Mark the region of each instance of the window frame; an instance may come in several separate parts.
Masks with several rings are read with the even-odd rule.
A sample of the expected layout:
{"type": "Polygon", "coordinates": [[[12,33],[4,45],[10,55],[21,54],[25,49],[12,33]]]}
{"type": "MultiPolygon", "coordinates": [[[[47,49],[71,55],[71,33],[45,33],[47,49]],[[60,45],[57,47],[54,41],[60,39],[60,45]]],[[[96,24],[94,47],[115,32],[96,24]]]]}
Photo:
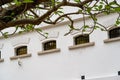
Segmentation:
{"type": "Polygon", "coordinates": [[[0,62],[4,62],[4,59],[2,58],[1,51],[0,52],[0,62]]]}
{"type": "Polygon", "coordinates": [[[57,53],[61,51],[60,48],[57,47],[57,40],[55,39],[44,39],[46,40],[42,41],[42,46],[41,44],[42,51],[40,51],[39,50],[38,55],[44,55],[48,54],[57,53]],[[50,42],[51,41],[55,41],[55,43],[56,47],[52,49],[46,50],[44,50],[44,46],[43,45],[48,42],[50,42]]]}
{"type": "Polygon", "coordinates": [[[23,45],[23,46],[16,47],[15,50],[15,56],[27,55],[28,51],[28,49],[27,45],[23,45]],[[25,54],[21,54],[17,53],[17,50],[20,49],[24,48],[25,46],[26,48],[27,49],[25,54]]]}
{"type": "MultiPolygon", "coordinates": [[[[90,34],[80,34],[78,35],[77,35],[73,37],[74,45],[78,45],[88,43],[90,42],[89,35],[90,34]],[[80,37],[81,36],[85,36],[83,35],[87,35],[88,39],[88,41],[87,42],[79,43],[76,42],[76,38],[80,37]]],[[[83,38],[83,40],[84,40],[84,39],[83,38]]]]}
{"type": "Polygon", "coordinates": [[[45,51],[50,50],[57,49],[57,41],[55,40],[48,40],[42,43],[42,50],[45,51]],[[55,42],[55,48],[47,49],[45,49],[45,43],[47,45],[48,43],[48,46],[50,42],[55,42]]]}
{"type": "Polygon", "coordinates": [[[14,56],[10,57],[10,60],[17,60],[18,58],[22,59],[23,58],[27,58],[32,56],[32,54],[28,53],[28,46],[26,45],[22,45],[20,46],[19,46],[15,48],[14,49],[14,56]],[[27,51],[26,54],[18,55],[16,55],[16,49],[20,48],[21,47],[22,47],[25,46],[27,47],[27,51]]]}
{"type": "Polygon", "coordinates": [[[73,45],[68,47],[70,51],[71,50],[82,48],[93,46],[95,45],[95,42],[90,42],[90,36],[87,32],[86,34],[79,34],[73,37],[73,45]],[[87,41],[89,42],[79,44],[75,44],[75,38],[82,35],[87,35],[89,40],[87,41]]]}
{"type": "Polygon", "coordinates": [[[108,39],[106,39],[102,42],[106,43],[110,43],[113,42],[120,41],[120,36],[112,38],[109,37],[109,31],[114,30],[112,29],[120,28],[120,25],[119,27],[113,26],[114,27],[110,27],[107,32],[108,39]]]}
{"type": "Polygon", "coordinates": [[[114,27],[108,30],[108,38],[111,39],[120,37],[120,27],[114,27]],[[118,34],[117,35],[112,35],[112,33],[109,32],[113,32],[111,31],[115,32],[116,32],[116,33],[113,34],[115,34],[118,32],[118,34]],[[117,32],[116,31],[117,29],[117,32]]]}

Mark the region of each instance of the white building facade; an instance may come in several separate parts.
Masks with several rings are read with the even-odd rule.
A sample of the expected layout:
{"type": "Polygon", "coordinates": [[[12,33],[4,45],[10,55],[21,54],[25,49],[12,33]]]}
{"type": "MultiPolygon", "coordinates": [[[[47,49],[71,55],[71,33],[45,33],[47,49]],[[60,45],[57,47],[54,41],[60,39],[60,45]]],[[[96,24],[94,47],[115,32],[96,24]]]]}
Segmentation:
{"type": "MultiPolygon", "coordinates": [[[[107,31],[102,31],[98,29],[97,29],[92,33],[89,36],[89,41],[90,42],[81,44],[75,45],[75,37],[81,35],[81,32],[73,32],[66,36],[64,36],[65,33],[69,31],[69,30],[68,26],[69,22],[65,22],[54,25],[53,25],[42,27],[43,31],[49,33],[47,39],[40,35],[36,32],[35,31],[22,34],[16,34],[15,36],[11,36],[8,38],[1,38],[0,41],[1,58],[0,61],[0,80],[81,80],[81,76],[83,76],[82,78],[86,79],[99,80],[97,79],[104,80],[118,80],[120,79],[119,75],[120,67],[120,52],[119,54],[120,48],[120,37],[111,38],[110,39],[107,31]],[[50,41],[55,41],[56,43],[55,49],[45,50],[44,49],[43,44],[50,41]],[[27,46],[27,54],[21,55],[16,55],[16,49],[23,46],[27,46]]],[[[115,27],[110,25],[113,25],[117,16],[116,14],[112,14],[108,16],[103,15],[98,17],[98,19],[103,25],[108,26],[111,30],[117,28],[115,27]]],[[[82,19],[76,19],[75,22],[75,26],[78,27],[83,25],[82,19]]],[[[87,24],[93,25],[92,24],[91,19],[87,18],[87,24]]]]}

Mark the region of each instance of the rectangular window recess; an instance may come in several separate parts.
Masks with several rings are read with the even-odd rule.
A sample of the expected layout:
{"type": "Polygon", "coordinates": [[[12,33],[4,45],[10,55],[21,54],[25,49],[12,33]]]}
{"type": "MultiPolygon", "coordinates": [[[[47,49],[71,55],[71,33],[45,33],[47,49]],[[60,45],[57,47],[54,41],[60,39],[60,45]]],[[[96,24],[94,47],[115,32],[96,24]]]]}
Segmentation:
{"type": "Polygon", "coordinates": [[[69,46],[69,50],[80,48],[89,47],[90,46],[94,46],[96,44],[93,42],[88,42],[90,43],[86,43],[77,45],[69,46]]]}
{"type": "Polygon", "coordinates": [[[57,49],[53,49],[44,51],[38,52],[38,55],[48,54],[51,53],[60,52],[60,49],[58,47],[57,49]]]}
{"type": "Polygon", "coordinates": [[[24,58],[31,57],[31,54],[25,54],[23,55],[22,55],[10,57],[10,60],[15,60],[19,58],[24,58]]]}
{"type": "Polygon", "coordinates": [[[4,62],[4,59],[0,59],[0,62],[4,62]]]}
{"type": "Polygon", "coordinates": [[[113,38],[104,40],[104,43],[108,43],[118,41],[120,41],[120,37],[116,37],[118,38],[113,38]]]}

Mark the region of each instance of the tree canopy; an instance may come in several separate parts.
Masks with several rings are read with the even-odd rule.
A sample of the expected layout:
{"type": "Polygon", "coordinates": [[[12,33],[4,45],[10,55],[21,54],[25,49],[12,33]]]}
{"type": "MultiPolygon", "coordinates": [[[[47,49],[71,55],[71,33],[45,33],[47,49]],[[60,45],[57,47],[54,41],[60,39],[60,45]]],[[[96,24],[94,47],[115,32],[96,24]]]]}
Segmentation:
{"type": "MultiPolygon", "coordinates": [[[[100,28],[99,26],[103,27],[106,31],[106,29],[103,24],[98,23],[96,15],[103,13],[107,15],[108,15],[111,13],[117,13],[118,15],[118,19],[117,17],[115,25],[118,26],[120,23],[120,5],[118,1],[116,0],[0,0],[0,32],[4,35],[8,34],[1,31],[7,28],[14,27],[17,29],[12,33],[15,33],[19,27],[24,30],[26,31],[35,30],[35,25],[40,25],[41,23],[52,24],[56,24],[64,20],[64,18],[67,18],[70,22],[71,23],[69,26],[71,31],[75,29],[74,26],[74,22],[72,18],[71,19],[71,15],[81,15],[83,18],[84,24],[81,29],[87,28],[90,26],[85,24],[85,16],[90,16],[90,17],[93,21],[94,25],[93,28],[100,28]],[[75,8],[77,9],[69,12],[65,12],[64,8],[67,7],[67,6],[71,8],[75,8]],[[56,18],[53,17],[55,16],[56,18]]],[[[41,31],[40,29],[36,29],[37,31],[41,31]]]]}

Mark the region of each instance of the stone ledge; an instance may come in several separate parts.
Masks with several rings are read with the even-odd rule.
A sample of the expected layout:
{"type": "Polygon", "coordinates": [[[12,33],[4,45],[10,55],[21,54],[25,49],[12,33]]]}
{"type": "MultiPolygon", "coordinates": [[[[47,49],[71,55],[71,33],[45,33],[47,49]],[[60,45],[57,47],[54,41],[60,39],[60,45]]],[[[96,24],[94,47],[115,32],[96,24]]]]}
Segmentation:
{"type": "Polygon", "coordinates": [[[49,53],[60,52],[60,49],[58,48],[56,49],[54,49],[43,51],[38,52],[38,55],[49,54],[49,53]]]}
{"type": "Polygon", "coordinates": [[[104,40],[104,43],[108,43],[118,41],[120,41],[120,37],[116,37],[118,38],[113,38],[104,40]]]}
{"type": "Polygon", "coordinates": [[[94,46],[96,44],[93,42],[88,42],[90,43],[86,43],[77,45],[69,46],[69,50],[80,48],[89,47],[90,46],[94,46]]]}
{"type": "Polygon", "coordinates": [[[4,62],[4,59],[0,59],[0,62],[4,62]]]}
{"type": "Polygon", "coordinates": [[[22,55],[10,57],[10,60],[15,60],[19,58],[24,58],[31,57],[31,54],[25,54],[23,55],[22,55]]]}

